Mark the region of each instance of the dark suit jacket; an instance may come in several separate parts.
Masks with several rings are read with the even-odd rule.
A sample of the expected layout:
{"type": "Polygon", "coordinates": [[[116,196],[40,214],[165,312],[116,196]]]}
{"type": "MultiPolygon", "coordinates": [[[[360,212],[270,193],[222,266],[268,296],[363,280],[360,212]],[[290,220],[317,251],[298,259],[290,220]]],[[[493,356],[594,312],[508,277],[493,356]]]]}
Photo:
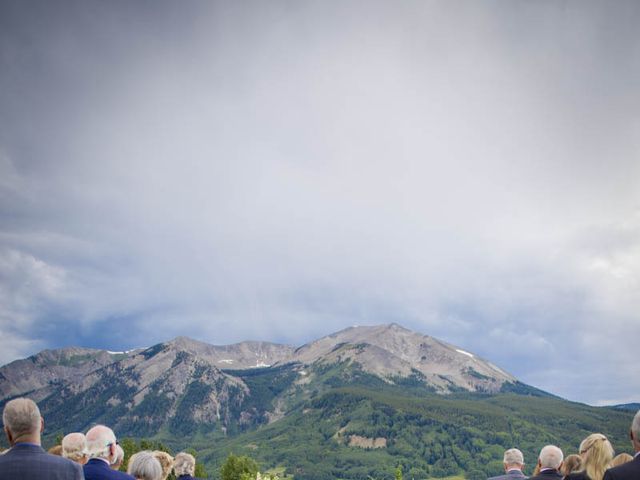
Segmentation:
{"type": "Polygon", "coordinates": [[[541,472],[537,475],[530,477],[529,476],[529,480],[561,480],[563,479],[563,475],[557,470],[546,470],[542,472],[541,472]]]}
{"type": "Polygon", "coordinates": [[[106,462],[99,459],[90,459],[84,466],[84,475],[86,480],[135,480],[134,477],[123,472],[111,469],[109,465],[106,462]]]}
{"type": "Polygon", "coordinates": [[[612,468],[607,470],[604,475],[603,480],[635,480],[640,478],[640,454],[637,454],[633,460],[617,467],[612,468]]]}
{"type": "Polygon", "coordinates": [[[524,480],[528,478],[519,470],[515,469],[509,471],[505,474],[499,476],[491,477],[487,480],[524,480]]]}
{"type": "Polygon", "coordinates": [[[182,475],[177,477],[177,480],[201,480],[195,477],[193,477],[190,475],[182,475]]]}
{"type": "Polygon", "coordinates": [[[565,477],[565,480],[590,480],[590,478],[587,474],[586,472],[582,471],[581,472],[577,472],[573,473],[570,474],[565,477]]]}
{"type": "Polygon", "coordinates": [[[62,457],[51,455],[44,451],[40,446],[29,444],[17,444],[8,451],[0,456],[0,480],[83,480],[82,467],[78,464],[62,457]]]}

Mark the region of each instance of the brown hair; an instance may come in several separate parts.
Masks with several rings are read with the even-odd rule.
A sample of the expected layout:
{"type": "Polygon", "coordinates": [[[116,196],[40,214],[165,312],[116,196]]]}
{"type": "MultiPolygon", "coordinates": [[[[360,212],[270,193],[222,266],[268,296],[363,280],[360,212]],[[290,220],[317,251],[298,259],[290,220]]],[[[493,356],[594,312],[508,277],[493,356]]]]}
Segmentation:
{"type": "Polygon", "coordinates": [[[621,453],[614,457],[610,464],[610,467],[615,467],[623,464],[633,460],[633,456],[627,453],[621,453]]]}
{"type": "Polygon", "coordinates": [[[566,457],[563,464],[562,469],[562,474],[566,476],[571,473],[581,471],[582,460],[579,454],[571,454],[566,457]]]}

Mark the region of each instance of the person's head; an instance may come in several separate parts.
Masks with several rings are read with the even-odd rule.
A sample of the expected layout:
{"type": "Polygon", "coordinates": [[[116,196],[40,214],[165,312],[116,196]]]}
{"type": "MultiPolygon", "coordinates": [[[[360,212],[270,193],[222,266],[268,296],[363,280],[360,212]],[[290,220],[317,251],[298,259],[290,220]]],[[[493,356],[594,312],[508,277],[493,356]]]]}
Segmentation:
{"type": "Polygon", "coordinates": [[[111,468],[115,470],[119,470],[124,460],[124,452],[123,448],[119,445],[116,445],[116,457],[114,461],[111,466],[111,468]]]}
{"type": "Polygon", "coordinates": [[[117,446],[115,434],[110,428],[103,425],[98,425],[91,428],[86,434],[86,442],[89,458],[100,458],[109,462],[110,464],[114,462],[116,455],[116,446],[117,446]]]}
{"type": "Polygon", "coordinates": [[[581,442],[579,452],[582,459],[582,470],[584,470],[591,480],[601,480],[606,470],[614,455],[614,450],[606,436],[600,433],[595,433],[590,435],[581,442]]]}
{"type": "Polygon", "coordinates": [[[630,433],[631,440],[635,451],[638,452],[640,451],[640,410],[638,410],[633,419],[631,426],[630,433]]]}
{"type": "Polygon", "coordinates": [[[614,457],[610,464],[610,467],[616,467],[633,460],[633,456],[627,453],[621,453],[614,457]]]}
{"type": "Polygon", "coordinates": [[[88,458],[85,434],[78,432],[74,432],[65,436],[62,441],[62,456],[82,465],[87,462],[88,458]]]}
{"type": "Polygon", "coordinates": [[[172,456],[166,452],[160,451],[154,451],[153,454],[159,462],[162,468],[162,478],[163,480],[167,478],[171,472],[172,468],[173,468],[174,460],[172,456]]]}
{"type": "Polygon", "coordinates": [[[506,471],[515,469],[522,470],[524,466],[524,460],[522,452],[518,449],[512,448],[505,451],[503,458],[503,462],[505,470],[506,471]]]}
{"type": "Polygon", "coordinates": [[[128,463],[127,473],[139,480],[162,480],[162,468],[159,462],[152,452],[148,451],[140,451],[131,456],[128,463]]]}
{"type": "Polygon", "coordinates": [[[567,456],[564,460],[562,470],[563,475],[565,476],[571,473],[581,471],[581,466],[582,460],[579,454],[572,454],[567,456]]]}
{"type": "Polygon", "coordinates": [[[543,447],[539,455],[538,463],[539,463],[541,469],[554,469],[559,470],[563,462],[563,453],[559,447],[552,445],[548,445],[543,447]]]}
{"type": "Polygon", "coordinates": [[[174,472],[176,476],[187,475],[193,476],[195,472],[195,464],[196,466],[195,458],[191,455],[184,452],[180,452],[175,456],[174,463],[174,472]]]}
{"type": "Polygon", "coordinates": [[[50,455],[62,456],[62,445],[57,445],[53,446],[47,450],[47,453],[52,454],[50,455]]]}
{"type": "Polygon", "coordinates": [[[40,445],[40,436],[44,428],[44,423],[37,405],[33,400],[26,398],[17,398],[8,402],[5,406],[3,413],[3,420],[4,428],[9,444],[13,446],[16,443],[21,442],[32,443],[40,445]]]}

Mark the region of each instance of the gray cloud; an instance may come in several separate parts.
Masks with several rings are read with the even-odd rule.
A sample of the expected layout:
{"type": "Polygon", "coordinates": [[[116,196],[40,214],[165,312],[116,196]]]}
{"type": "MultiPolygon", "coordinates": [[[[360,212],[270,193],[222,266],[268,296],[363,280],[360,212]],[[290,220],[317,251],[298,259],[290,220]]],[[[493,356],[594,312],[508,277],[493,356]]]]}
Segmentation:
{"type": "Polygon", "coordinates": [[[150,344],[182,333],[221,344],[251,338],[300,343],[349,325],[395,321],[479,353],[525,381],[572,399],[591,402],[634,398],[640,386],[630,373],[638,321],[640,263],[638,100],[635,91],[640,71],[636,26],[640,10],[634,2],[617,2],[615,9],[598,2],[531,3],[353,2],[162,4],[119,2],[3,2],[0,21],[0,329],[16,342],[0,361],[69,342],[121,348],[150,344]]]}

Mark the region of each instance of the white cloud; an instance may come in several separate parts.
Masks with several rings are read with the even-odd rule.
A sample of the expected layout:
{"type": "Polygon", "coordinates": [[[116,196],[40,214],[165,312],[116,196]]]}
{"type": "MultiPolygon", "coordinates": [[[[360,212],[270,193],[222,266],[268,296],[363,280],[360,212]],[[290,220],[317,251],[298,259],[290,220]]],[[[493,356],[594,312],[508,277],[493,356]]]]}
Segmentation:
{"type": "MultiPolygon", "coordinates": [[[[112,345],[117,350],[186,333],[218,344],[252,338],[299,343],[350,325],[394,321],[455,343],[536,384],[574,398],[595,401],[606,397],[598,386],[579,388],[548,377],[558,355],[577,358],[557,375],[563,380],[579,362],[599,366],[603,347],[618,352],[605,363],[612,370],[631,362],[639,308],[638,175],[638,122],[630,101],[639,73],[635,28],[621,10],[569,5],[570,13],[558,15],[559,5],[514,4],[498,12],[485,5],[454,6],[408,2],[402,5],[317,4],[289,8],[283,4],[223,5],[212,15],[208,8],[158,9],[153,13],[102,6],[104,16],[80,9],[47,11],[48,29],[36,32],[24,18],[5,17],[0,44],[24,54],[25,66],[6,65],[8,88],[0,90],[0,147],[0,292],[5,320],[32,327],[48,322],[68,322],[84,340],[93,332],[126,329],[127,345],[112,345]],[[120,18],[138,15],[143,19],[135,30],[124,28],[120,18]],[[600,35],[601,25],[616,25],[612,38],[600,35]],[[11,95],[19,85],[26,95],[11,95]]],[[[620,398],[640,386],[597,369],[599,385],[620,388],[620,398]]]]}

